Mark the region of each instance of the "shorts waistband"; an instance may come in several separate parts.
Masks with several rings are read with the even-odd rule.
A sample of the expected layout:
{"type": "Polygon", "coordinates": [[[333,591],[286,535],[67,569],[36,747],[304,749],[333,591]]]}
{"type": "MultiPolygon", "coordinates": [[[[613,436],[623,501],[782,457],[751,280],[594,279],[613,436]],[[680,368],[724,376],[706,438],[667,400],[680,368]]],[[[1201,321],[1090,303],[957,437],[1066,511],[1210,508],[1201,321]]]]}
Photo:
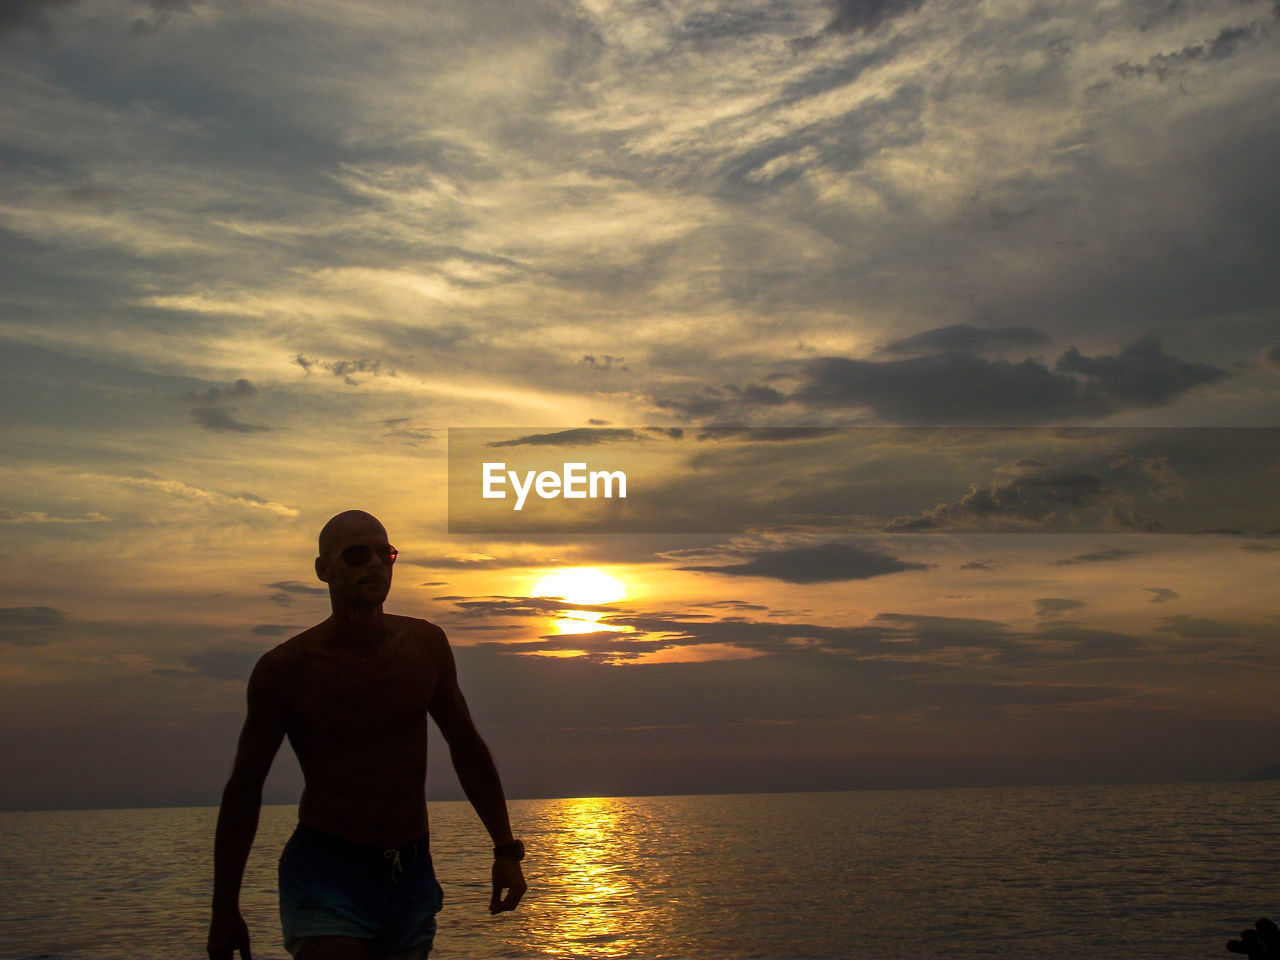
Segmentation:
{"type": "Polygon", "coordinates": [[[403,846],[385,848],[352,841],[316,830],[300,823],[296,826],[295,835],[309,845],[346,859],[358,862],[380,862],[398,856],[397,862],[404,860],[411,861],[430,855],[429,833],[403,846]]]}

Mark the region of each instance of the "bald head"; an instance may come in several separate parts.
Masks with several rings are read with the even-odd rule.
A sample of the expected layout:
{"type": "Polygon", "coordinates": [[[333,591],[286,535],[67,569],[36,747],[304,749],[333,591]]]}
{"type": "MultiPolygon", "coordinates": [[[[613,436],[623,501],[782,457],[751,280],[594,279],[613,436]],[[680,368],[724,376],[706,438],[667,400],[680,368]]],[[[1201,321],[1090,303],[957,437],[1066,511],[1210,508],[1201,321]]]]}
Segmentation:
{"type": "Polygon", "coordinates": [[[321,558],[336,551],[352,536],[370,532],[380,533],[385,540],[386,530],[377,518],[364,511],[358,510],[348,510],[334,516],[324,526],[320,532],[318,540],[318,551],[321,558]]]}

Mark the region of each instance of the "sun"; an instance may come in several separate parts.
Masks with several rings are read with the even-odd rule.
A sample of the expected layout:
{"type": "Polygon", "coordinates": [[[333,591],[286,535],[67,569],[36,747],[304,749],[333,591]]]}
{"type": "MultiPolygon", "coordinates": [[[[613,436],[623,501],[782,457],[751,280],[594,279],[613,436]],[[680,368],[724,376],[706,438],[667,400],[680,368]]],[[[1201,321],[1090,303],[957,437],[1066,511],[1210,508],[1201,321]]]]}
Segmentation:
{"type": "Polygon", "coordinates": [[[574,603],[593,605],[615,602],[626,597],[626,588],[622,581],[594,567],[576,567],[558,570],[542,577],[533,587],[532,597],[558,597],[574,603]]]}
{"type": "MultiPolygon", "coordinates": [[[[615,602],[626,597],[626,585],[620,580],[594,567],[575,567],[557,570],[540,578],[534,586],[530,596],[560,598],[572,603],[593,606],[615,602]]],[[[557,620],[557,628],[560,634],[586,633],[607,630],[615,631],[621,629],[600,623],[603,613],[598,611],[567,610],[557,620]]]]}

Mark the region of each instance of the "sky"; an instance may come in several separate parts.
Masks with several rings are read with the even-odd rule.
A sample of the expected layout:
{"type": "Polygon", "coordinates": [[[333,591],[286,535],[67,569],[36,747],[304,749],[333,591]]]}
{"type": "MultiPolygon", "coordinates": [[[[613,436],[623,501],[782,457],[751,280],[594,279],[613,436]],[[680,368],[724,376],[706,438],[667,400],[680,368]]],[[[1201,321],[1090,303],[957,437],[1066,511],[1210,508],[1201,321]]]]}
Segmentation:
{"type": "MultiPolygon", "coordinates": [[[[311,570],[316,532],[333,513],[359,507],[381,518],[400,554],[388,610],[439,622],[454,643],[463,688],[513,797],[1233,778],[1280,761],[1279,541],[1280,398],[1280,3],[1255,0],[1048,2],[1029,0],[475,0],[466,4],[377,0],[14,0],[0,19],[0,808],[214,804],[229,770],[249,671],[261,653],[328,615],[327,595],[311,570]],[[485,500],[465,443],[479,460],[626,469],[626,501],[531,502],[528,515],[485,500]],[[486,527],[461,507],[496,509],[486,527]]],[[[286,748],[267,785],[269,802],[294,800],[301,778],[286,748]]],[[[460,796],[436,737],[429,795],[460,796]]]]}

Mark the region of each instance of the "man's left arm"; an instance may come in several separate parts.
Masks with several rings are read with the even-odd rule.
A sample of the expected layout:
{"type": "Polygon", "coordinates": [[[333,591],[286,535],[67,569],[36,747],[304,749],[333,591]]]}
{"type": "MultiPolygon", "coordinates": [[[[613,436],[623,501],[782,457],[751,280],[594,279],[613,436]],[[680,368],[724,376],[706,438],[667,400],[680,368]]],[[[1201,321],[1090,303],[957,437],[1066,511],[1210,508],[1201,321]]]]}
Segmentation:
{"type": "Polygon", "coordinates": [[[522,847],[514,841],[500,778],[491,754],[476,728],[458,684],[455,663],[447,641],[442,632],[439,637],[440,651],[438,659],[441,672],[429,709],[449,747],[451,760],[465,793],[495,845],[490,913],[514,910],[527,888],[521,868],[522,847]]]}

